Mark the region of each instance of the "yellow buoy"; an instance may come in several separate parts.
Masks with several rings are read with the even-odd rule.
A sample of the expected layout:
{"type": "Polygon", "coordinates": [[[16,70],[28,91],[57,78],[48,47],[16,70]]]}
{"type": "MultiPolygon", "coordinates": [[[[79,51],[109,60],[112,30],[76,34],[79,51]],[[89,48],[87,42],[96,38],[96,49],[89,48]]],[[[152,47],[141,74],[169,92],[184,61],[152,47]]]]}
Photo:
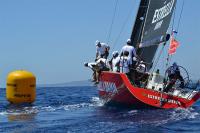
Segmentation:
{"type": "Polygon", "coordinates": [[[30,72],[23,70],[16,70],[18,71],[14,71],[8,74],[7,78],[6,93],[7,100],[12,103],[31,103],[35,101],[36,91],[36,79],[34,75],[30,72]]]}

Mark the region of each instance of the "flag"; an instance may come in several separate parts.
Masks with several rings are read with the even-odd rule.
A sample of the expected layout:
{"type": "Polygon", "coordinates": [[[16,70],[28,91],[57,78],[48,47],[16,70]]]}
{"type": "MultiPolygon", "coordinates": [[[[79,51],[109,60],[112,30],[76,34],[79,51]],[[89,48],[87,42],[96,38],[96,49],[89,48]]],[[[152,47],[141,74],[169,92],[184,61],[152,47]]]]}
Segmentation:
{"type": "Polygon", "coordinates": [[[176,52],[177,46],[178,48],[180,44],[179,43],[176,39],[172,36],[170,43],[169,49],[168,52],[169,55],[175,54],[176,52]]]}
{"type": "Polygon", "coordinates": [[[169,49],[168,51],[169,55],[175,54],[176,52],[176,48],[172,49],[169,49]]]}

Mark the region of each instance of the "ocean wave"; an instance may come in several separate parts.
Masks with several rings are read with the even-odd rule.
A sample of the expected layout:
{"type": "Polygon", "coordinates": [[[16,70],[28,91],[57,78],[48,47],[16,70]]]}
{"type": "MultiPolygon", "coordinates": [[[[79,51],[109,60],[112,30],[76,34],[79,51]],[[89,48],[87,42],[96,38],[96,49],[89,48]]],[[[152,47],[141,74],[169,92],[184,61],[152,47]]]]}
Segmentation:
{"type": "Polygon", "coordinates": [[[50,112],[52,112],[56,110],[56,108],[51,106],[46,106],[48,107],[41,107],[41,109],[39,110],[50,112]]]}
{"type": "Polygon", "coordinates": [[[104,105],[103,99],[102,101],[100,98],[96,97],[92,97],[92,98],[89,103],[84,103],[72,104],[60,106],[59,109],[70,110],[78,109],[82,108],[93,107],[100,107],[104,105]]]}
{"type": "Polygon", "coordinates": [[[0,112],[0,115],[4,116],[7,115],[22,115],[37,114],[39,111],[40,110],[35,107],[21,107],[23,108],[18,108],[8,109],[4,111],[0,112]]]}
{"type": "Polygon", "coordinates": [[[194,108],[183,109],[179,108],[178,109],[166,110],[132,110],[124,112],[123,115],[124,119],[130,119],[132,123],[133,122],[141,124],[148,124],[152,125],[157,126],[163,125],[171,122],[175,122],[180,121],[186,119],[190,119],[188,120],[195,119],[200,115],[194,108]]]}
{"type": "Polygon", "coordinates": [[[192,108],[183,109],[179,108],[175,109],[174,110],[171,114],[171,119],[174,120],[178,121],[184,119],[195,119],[198,115],[199,117],[199,113],[191,107],[192,108]]]}
{"type": "Polygon", "coordinates": [[[27,114],[31,114],[41,112],[54,112],[58,110],[63,110],[67,111],[70,110],[74,110],[83,108],[92,107],[96,107],[103,106],[104,104],[102,100],[101,100],[97,97],[93,97],[89,100],[91,101],[87,103],[86,102],[74,104],[67,104],[63,105],[63,104],[51,106],[52,105],[44,106],[38,106],[18,107],[13,106],[8,108],[9,109],[4,110],[0,112],[0,115],[14,115],[27,114]]]}
{"type": "Polygon", "coordinates": [[[80,104],[66,105],[63,106],[64,110],[68,110],[79,109],[81,108],[95,106],[93,104],[89,103],[80,103],[80,104]]]}
{"type": "Polygon", "coordinates": [[[105,102],[101,99],[98,97],[92,97],[91,102],[95,105],[93,106],[97,106],[100,107],[105,105],[105,102]]]}
{"type": "MultiPolygon", "coordinates": [[[[151,120],[151,124],[155,124],[153,125],[158,126],[173,122],[176,122],[188,119],[196,119],[199,115],[199,113],[191,107],[191,108],[184,109],[180,108],[175,109],[167,111],[168,110],[163,110],[162,113],[162,117],[158,120],[156,119],[152,121],[151,120]],[[164,112],[163,111],[166,111],[166,113],[164,112]]],[[[143,121],[142,123],[146,123],[145,124],[147,123],[143,121]]]]}
{"type": "Polygon", "coordinates": [[[134,115],[137,114],[138,110],[130,110],[132,111],[128,111],[128,114],[134,115]]]}

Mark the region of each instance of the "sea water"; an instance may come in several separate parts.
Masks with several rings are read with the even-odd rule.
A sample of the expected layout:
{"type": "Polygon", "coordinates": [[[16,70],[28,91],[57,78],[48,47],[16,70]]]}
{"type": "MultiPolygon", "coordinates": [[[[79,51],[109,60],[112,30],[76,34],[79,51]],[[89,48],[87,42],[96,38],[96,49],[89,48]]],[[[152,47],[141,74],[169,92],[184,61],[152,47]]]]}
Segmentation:
{"type": "Polygon", "coordinates": [[[55,133],[59,132],[74,133],[106,133],[117,132],[132,133],[136,132],[140,133],[144,132],[153,133],[194,132],[200,132],[200,102],[187,109],[171,109],[167,110],[157,109],[126,109],[122,108],[105,106],[103,102],[98,97],[98,92],[96,87],[90,86],[77,86],[73,87],[47,87],[37,88],[37,97],[35,102],[31,105],[12,105],[7,102],[5,98],[5,89],[0,89],[0,132],[5,133],[20,133],[45,132],[55,133]]]}

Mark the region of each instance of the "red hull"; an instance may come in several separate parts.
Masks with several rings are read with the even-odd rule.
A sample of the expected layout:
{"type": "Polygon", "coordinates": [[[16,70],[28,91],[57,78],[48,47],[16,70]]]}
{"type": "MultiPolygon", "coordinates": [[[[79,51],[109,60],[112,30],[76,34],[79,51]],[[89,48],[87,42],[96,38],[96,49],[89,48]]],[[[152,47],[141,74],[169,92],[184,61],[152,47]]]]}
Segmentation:
{"type": "Polygon", "coordinates": [[[200,97],[200,92],[195,92],[187,98],[183,98],[176,96],[171,95],[157,91],[156,91],[149,89],[139,88],[132,85],[126,75],[121,73],[106,72],[102,72],[100,78],[100,82],[98,86],[99,90],[99,93],[100,97],[108,103],[110,102],[114,102],[129,106],[138,108],[139,107],[149,105],[147,106],[152,106],[154,107],[167,109],[172,108],[187,108],[194,104],[200,97]]]}

